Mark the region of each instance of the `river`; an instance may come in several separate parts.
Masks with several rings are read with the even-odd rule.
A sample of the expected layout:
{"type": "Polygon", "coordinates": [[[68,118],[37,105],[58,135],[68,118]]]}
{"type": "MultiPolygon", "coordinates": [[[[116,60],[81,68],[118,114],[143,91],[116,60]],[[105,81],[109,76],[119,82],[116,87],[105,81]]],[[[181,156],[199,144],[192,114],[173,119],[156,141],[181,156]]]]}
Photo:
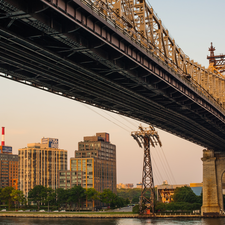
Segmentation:
{"type": "Polygon", "coordinates": [[[152,224],[157,225],[181,225],[185,224],[190,225],[225,225],[225,218],[209,218],[205,219],[201,218],[197,219],[183,219],[185,218],[179,219],[161,219],[163,218],[155,219],[136,219],[130,218],[124,219],[118,218],[120,219],[97,219],[89,218],[91,219],[77,218],[23,218],[10,218],[0,217],[0,225],[148,225],[152,224]]]}

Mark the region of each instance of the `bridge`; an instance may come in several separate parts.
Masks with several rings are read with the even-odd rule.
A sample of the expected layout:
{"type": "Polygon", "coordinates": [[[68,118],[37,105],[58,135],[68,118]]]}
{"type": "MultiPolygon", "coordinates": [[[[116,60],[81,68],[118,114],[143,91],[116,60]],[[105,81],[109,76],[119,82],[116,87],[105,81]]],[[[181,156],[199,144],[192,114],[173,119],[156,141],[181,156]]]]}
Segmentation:
{"type": "MultiPolygon", "coordinates": [[[[0,75],[4,77],[78,101],[151,124],[159,128],[195,143],[220,154],[224,154],[225,138],[225,99],[224,90],[225,80],[222,74],[215,70],[207,69],[190,59],[175,42],[154,11],[144,0],[119,0],[113,1],[91,0],[0,0],[0,75]]],[[[213,159],[214,155],[208,153],[204,156],[213,159]]],[[[221,206],[221,193],[219,192],[220,204],[221,206]]],[[[210,183],[210,178],[206,178],[210,183]]]]}

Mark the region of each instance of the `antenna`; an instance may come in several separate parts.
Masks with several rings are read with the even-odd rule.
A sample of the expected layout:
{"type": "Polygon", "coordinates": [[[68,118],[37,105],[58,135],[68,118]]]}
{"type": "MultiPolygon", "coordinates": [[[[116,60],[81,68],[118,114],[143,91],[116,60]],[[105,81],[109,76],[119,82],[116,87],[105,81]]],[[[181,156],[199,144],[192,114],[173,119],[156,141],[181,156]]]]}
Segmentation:
{"type": "Polygon", "coordinates": [[[5,127],[2,127],[2,137],[1,146],[5,146],[5,127]]]}

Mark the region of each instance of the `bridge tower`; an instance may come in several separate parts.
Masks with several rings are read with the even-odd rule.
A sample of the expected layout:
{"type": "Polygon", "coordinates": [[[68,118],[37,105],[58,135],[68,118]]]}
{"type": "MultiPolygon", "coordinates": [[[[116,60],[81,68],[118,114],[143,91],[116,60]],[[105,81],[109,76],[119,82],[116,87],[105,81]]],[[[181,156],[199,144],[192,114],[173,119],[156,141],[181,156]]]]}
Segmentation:
{"type": "Polygon", "coordinates": [[[142,184],[142,191],[139,203],[139,206],[140,214],[151,214],[149,213],[154,214],[154,204],[155,198],[154,183],[152,166],[151,159],[150,150],[150,146],[151,144],[154,148],[158,143],[161,147],[162,146],[159,137],[158,133],[155,131],[154,127],[150,125],[149,128],[144,128],[141,126],[139,126],[139,130],[131,133],[131,135],[137,142],[140,147],[144,146],[144,158],[143,163],[142,184]],[[150,194],[150,197],[145,196],[149,190],[150,194]]]}
{"type": "Polygon", "coordinates": [[[225,172],[225,153],[221,152],[215,152],[212,150],[207,149],[203,150],[203,159],[202,157],[203,165],[203,201],[201,210],[201,214],[204,215],[211,215],[222,214],[224,210],[223,197],[223,190],[225,186],[225,182],[224,178],[225,172]]]}
{"type": "Polygon", "coordinates": [[[214,46],[213,48],[213,44],[211,41],[211,45],[209,49],[210,55],[211,56],[207,56],[207,58],[209,61],[209,69],[214,70],[212,71],[216,70],[220,73],[221,73],[225,72],[225,56],[224,54],[216,55],[214,53],[215,49],[216,50],[214,46]]]}

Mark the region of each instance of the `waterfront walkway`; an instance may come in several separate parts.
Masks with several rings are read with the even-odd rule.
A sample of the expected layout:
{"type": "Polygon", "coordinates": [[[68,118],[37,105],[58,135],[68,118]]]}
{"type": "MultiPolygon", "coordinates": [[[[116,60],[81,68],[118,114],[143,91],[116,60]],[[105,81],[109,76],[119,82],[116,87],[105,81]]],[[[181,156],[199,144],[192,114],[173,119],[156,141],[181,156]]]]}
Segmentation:
{"type": "Polygon", "coordinates": [[[174,215],[170,214],[164,215],[160,215],[158,214],[154,216],[152,215],[148,215],[140,216],[139,214],[125,213],[106,213],[108,212],[102,213],[104,212],[98,213],[73,213],[75,212],[67,213],[69,212],[64,213],[58,212],[60,213],[51,213],[43,212],[45,213],[35,212],[4,212],[0,213],[0,217],[11,217],[30,218],[153,218],[151,217],[158,218],[199,218],[203,217],[200,215],[180,214],[174,215]]]}

